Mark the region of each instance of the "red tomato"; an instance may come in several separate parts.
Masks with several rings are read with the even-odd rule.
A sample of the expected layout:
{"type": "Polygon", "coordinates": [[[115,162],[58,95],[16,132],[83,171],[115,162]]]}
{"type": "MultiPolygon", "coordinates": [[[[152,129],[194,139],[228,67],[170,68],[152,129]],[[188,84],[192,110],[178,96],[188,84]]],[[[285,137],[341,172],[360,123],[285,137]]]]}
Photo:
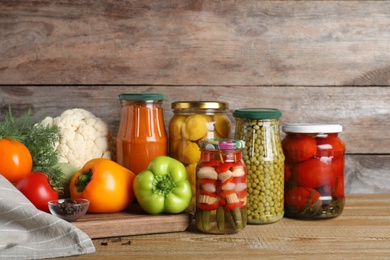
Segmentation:
{"type": "Polygon", "coordinates": [[[344,192],[344,177],[342,176],[338,176],[336,179],[334,190],[334,195],[340,198],[344,198],[345,197],[344,192]]]}
{"type": "Polygon", "coordinates": [[[306,161],[295,166],[294,171],[295,169],[296,178],[298,185],[308,188],[317,188],[324,185],[328,185],[335,177],[332,167],[331,160],[327,161],[319,159],[313,159],[306,161]]]}
{"type": "Polygon", "coordinates": [[[45,173],[39,172],[31,172],[19,181],[16,184],[16,188],[24,194],[30,201],[35,207],[42,211],[49,212],[48,205],[48,201],[58,199],[58,192],[53,189],[49,183],[49,178],[45,173]]]}
{"type": "Polygon", "coordinates": [[[288,182],[292,175],[293,174],[291,165],[289,165],[285,164],[284,167],[284,178],[285,182],[288,182]]]}
{"type": "Polygon", "coordinates": [[[27,147],[22,143],[18,141],[5,138],[0,139],[0,173],[8,180],[12,183],[15,183],[31,172],[33,162],[31,154],[27,147]]]}
{"type": "Polygon", "coordinates": [[[304,207],[308,207],[310,206],[316,201],[320,198],[320,193],[313,189],[310,189],[302,187],[297,187],[295,188],[290,190],[286,190],[285,194],[285,198],[284,200],[286,207],[291,206],[295,206],[298,212],[300,212],[306,208],[304,207]]]}
{"type": "Polygon", "coordinates": [[[290,162],[297,163],[308,160],[308,159],[313,158],[316,154],[317,150],[317,146],[316,142],[314,138],[305,134],[288,134],[282,141],[283,152],[284,152],[286,158],[286,162],[290,162]]]}
{"type": "Polygon", "coordinates": [[[316,139],[318,150],[316,156],[319,157],[330,157],[334,159],[340,158],[344,155],[345,145],[338,137],[337,134],[328,134],[328,136],[323,138],[324,137],[317,137],[316,139]]]}
{"type": "Polygon", "coordinates": [[[334,174],[337,176],[344,176],[344,165],[345,163],[343,158],[335,160],[332,160],[332,165],[334,174]]]}
{"type": "Polygon", "coordinates": [[[321,195],[322,196],[332,196],[332,195],[334,192],[335,187],[337,178],[335,177],[331,179],[330,182],[320,187],[316,188],[316,189],[321,195]]]}

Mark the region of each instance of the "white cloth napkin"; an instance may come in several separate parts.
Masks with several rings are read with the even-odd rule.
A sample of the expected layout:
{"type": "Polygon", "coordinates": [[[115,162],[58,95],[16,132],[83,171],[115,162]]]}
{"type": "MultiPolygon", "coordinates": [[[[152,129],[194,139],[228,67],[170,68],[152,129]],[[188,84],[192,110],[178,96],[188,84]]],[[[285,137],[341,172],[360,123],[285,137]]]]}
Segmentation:
{"type": "Polygon", "coordinates": [[[39,210],[20,192],[4,177],[0,174],[0,259],[38,259],[69,256],[96,252],[92,241],[87,234],[66,221],[39,210]]]}

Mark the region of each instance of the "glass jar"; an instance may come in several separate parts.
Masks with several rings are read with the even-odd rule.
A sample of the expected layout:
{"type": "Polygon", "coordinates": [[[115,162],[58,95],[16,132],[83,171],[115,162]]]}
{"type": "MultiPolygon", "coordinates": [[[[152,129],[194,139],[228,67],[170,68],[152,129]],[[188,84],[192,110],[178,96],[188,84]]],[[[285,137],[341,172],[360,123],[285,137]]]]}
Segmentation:
{"type": "Polygon", "coordinates": [[[255,224],[266,224],[276,222],[282,218],[284,214],[284,155],[282,149],[279,128],[279,119],[282,115],[281,111],[276,109],[260,108],[244,108],[235,110],[233,114],[236,120],[235,138],[244,140],[246,145],[243,151],[243,158],[248,170],[247,189],[247,205],[248,223],[255,224]]]}
{"type": "Polygon", "coordinates": [[[228,103],[211,101],[178,101],[171,104],[174,114],[170,121],[169,128],[169,155],[183,163],[187,170],[192,189],[193,197],[192,201],[187,211],[194,212],[195,202],[196,166],[200,159],[201,153],[198,145],[199,141],[208,138],[229,138],[231,133],[231,122],[227,114],[228,103]]]}
{"type": "Polygon", "coordinates": [[[196,169],[196,209],[195,213],[196,225],[199,230],[206,233],[223,234],[235,233],[243,229],[246,225],[246,180],[247,174],[246,167],[242,159],[242,149],[244,146],[244,142],[240,140],[226,139],[207,139],[200,142],[201,157],[196,169]]]}
{"type": "Polygon", "coordinates": [[[286,124],[281,128],[286,135],[282,142],[283,150],[286,158],[285,163],[285,216],[298,219],[319,219],[337,217],[342,213],[345,201],[344,192],[344,159],[345,145],[342,140],[338,137],[338,133],[342,132],[342,126],[338,124],[286,124]]]}
{"type": "Polygon", "coordinates": [[[155,157],[168,154],[168,140],[164,122],[162,103],[165,98],[164,94],[120,94],[119,98],[121,106],[121,114],[119,127],[116,142],[116,161],[136,174],[146,169],[150,163],[155,157]]]}

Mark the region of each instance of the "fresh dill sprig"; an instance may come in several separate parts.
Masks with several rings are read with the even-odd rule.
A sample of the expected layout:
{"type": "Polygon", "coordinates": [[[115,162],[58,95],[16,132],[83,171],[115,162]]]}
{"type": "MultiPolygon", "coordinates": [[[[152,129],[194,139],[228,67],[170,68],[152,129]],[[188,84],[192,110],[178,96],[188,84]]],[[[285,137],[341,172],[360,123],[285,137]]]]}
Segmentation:
{"type": "Polygon", "coordinates": [[[26,138],[24,143],[29,150],[32,155],[33,161],[33,166],[32,171],[37,171],[46,173],[50,178],[51,184],[59,192],[65,182],[61,168],[56,166],[59,160],[58,152],[54,149],[56,143],[60,141],[59,127],[55,125],[49,126],[40,122],[31,126],[26,132],[26,138]]]}
{"type": "Polygon", "coordinates": [[[27,110],[20,118],[16,119],[13,115],[10,106],[3,122],[0,122],[0,139],[5,138],[22,142],[28,149],[32,155],[33,163],[32,171],[38,171],[46,173],[49,176],[50,182],[54,189],[60,192],[65,181],[64,178],[64,174],[59,166],[55,166],[58,162],[59,158],[57,151],[55,149],[55,144],[60,141],[59,127],[55,125],[49,126],[40,122],[36,123],[31,121],[31,109],[27,110]]]}
{"type": "Polygon", "coordinates": [[[26,133],[26,137],[24,143],[27,147],[33,156],[33,165],[42,166],[48,166],[55,165],[58,161],[58,154],[53,148],[60,139],[58,126],[53,125],[53,126],[44,125],[43,123],[38,123],[27,129],[26,133]]]}
{"type": "Polygon", "coordinates": [[[22,142],[24,141],[26,137],[26,133],[27,129],[31,128],[32,124],[30,120],[31,113],[31,109],[27,110],[19,119],[15,119],[12,113],[12,110],[10,106],[9,107],[8,112],[6,113],[4,121],[0,123],[0,139],[5,138],[7,138],[11,140],[16,140],[22,142]]]}

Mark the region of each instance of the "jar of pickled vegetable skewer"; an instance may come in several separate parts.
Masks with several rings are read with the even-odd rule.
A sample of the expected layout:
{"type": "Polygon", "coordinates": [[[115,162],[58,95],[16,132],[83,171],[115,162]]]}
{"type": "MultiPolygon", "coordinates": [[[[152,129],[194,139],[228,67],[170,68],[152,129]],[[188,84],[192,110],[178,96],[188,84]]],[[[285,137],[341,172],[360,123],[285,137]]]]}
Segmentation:
{"type": "Polygon", "coordinates": [[[196,226],[199,230],[206,233],[221,234],[227,234],[236,233],[245,228],[247,222],[246,205],[246,180],[247,174],[246,167],[242,159],[242,149],[244,146],[244,142],[240,140],[226,139],[207,139],[200,142],[201,158],[197,166],[196,173],[196,210],[195,212],[196,226]]]}

